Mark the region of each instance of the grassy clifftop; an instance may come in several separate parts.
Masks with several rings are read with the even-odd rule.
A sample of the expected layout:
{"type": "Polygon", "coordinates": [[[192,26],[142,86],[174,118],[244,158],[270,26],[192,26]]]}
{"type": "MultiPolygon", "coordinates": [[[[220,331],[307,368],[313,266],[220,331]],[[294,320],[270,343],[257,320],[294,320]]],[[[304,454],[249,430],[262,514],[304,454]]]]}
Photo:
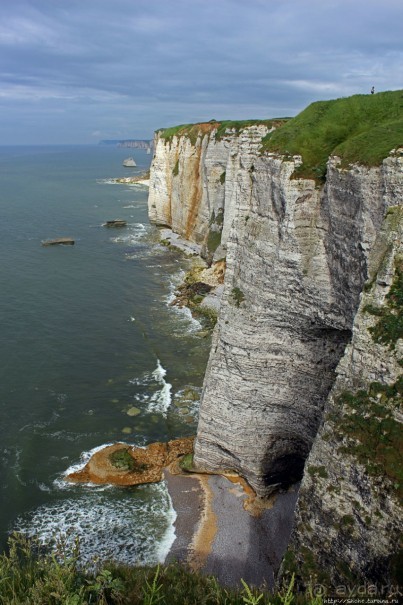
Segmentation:
{"type": "Polygon", "coordinates": [[[208,122],[192,124],[184,124],[164,129],[157,131],[162,139],[170,140],[175,136],[188,136],[194,145],[199,135],[207,134],[215,131],[215,137],[217,141],[223,138],[227,131],[231,130],[237,132],[247,127],[255,125],[264,125],[270,128],[274,127],[278,128],[287,122],[291,118],[277,118],[273,119],[260,119],[240,120],[236,121],[228,120],[220,121],[212,120],[208,122]]]}
{"type": "Polygon", "coordinates": [[[322,180],[325,176],[327,159],[331,154],[341,157],[344,165],[355,163],[371,166],[379,165],[392,149],[403,146],[403,90],[399,90],[371,95],[360,95],[328,101],[322,101],[311,104],[297,116],[263,139],[262,151],[275,152],[287,155],[301,155],[304,163],[298,170],[298,175],[322,180]]]}
{"type": "Polygon", "coordinates": [[[194,145],[199,135],[215,132],[215,140],[220,140],[229,129],[238,132],[250,125],[266,125],[269,129],[274,126],[276,130],[266,135],[262,142],[261,153],[273,152],[288,156],[302,155],[303,163],[294,176],[308,177],[320,181],[325,180],[327,159],[331,155],[340,156],[344,166],[355,163],[371,166],[379,165],[392,149],[403,146],[403,89],[370,95],[359,95],[328,101],[320,101],[313,103],[294,118],[277,118],[265,120],[219,121],[213,120],[204,123],[180,125],[158,131],[161,138],[169,141],[175,136],[188,136],[194,145]]]}

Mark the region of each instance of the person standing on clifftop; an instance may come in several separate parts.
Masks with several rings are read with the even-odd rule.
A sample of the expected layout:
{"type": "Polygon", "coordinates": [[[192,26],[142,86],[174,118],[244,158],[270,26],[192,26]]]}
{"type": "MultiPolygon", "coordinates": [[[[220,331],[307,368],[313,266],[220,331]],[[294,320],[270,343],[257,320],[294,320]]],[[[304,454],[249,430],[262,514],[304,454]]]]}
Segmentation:
{"type": "Polygon", "coordinates": [[[371,94],[374,94],[375,90],[374,86],[372,86],[371,90],[371,94]]]}

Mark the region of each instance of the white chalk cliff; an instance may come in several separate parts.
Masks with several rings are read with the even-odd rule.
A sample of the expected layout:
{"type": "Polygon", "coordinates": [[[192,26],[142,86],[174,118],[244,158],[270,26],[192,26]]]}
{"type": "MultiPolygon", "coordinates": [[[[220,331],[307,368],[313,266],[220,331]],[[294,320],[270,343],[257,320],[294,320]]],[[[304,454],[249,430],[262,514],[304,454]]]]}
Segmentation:
{"type": "MultiPolygon", "coordinates": [[[[203,389],[194,458],[196,467],[209,471],[234,470],[242,474],[261,497],[301,479],[306,460],[311,451],[311,466],[332,466],[332,450],[326,449],[322,463],[322,429],[315,443],[327,397],[343,372],[349,375],[354,372],[385,384],[396,382],[399,368],[396,349],[391,354],[395,361],[372,367],[377,351],[358,347],[356,333],[367,329],[354,322],[364,285],[370,274],[369,263],[375,252],[388,209],[403,204],[403,157],[400,151],[392,152],[379,166],[369,167],[358,165],[343,167],[338,157],[329,157],[325,185],[320,185],[313,179],[295,178],[295,170],[302,162],[301,157],[260,152],[261,142],[271,125],[257,124],[216,137],[216,126],[200,125],[198,136],[156,134],[150,179],[149,214],[151,222],[169,227],[181,236],[201,246],[202,254],[211,262],[226,258],[224,289],[203,389]]],[[[312,500],[316,507],[316,516],[326,532],[314,476],[305,474],[300,501],[312,500]]],[[[295,549],[314,546],[315,528],[306,540],[304,529],[293,535],[295,549]]],[[[347,480],[343,488],[348,494],[349,486],[347,480]]],[[[344,378],[350,389],[352,379],[344,378]]]]}

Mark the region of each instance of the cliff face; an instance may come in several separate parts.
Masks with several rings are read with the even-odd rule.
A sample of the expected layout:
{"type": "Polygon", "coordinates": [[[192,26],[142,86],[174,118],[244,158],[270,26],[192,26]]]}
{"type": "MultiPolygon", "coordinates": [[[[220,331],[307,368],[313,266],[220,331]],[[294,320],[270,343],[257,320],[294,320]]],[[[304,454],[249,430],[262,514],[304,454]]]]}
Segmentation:
{"type": "Polygon", "coordinates": [[[240,158],[251,164],[258,151],[262,137],[268,132],[268,127],[256,125],[244,130],[240,136],[231,131],[221,139],[217,140],[215,130],[210,127],[206,132],[201,131],[194,140],[187,136],[174,137],[165,139],[157,133],[155,140],[155,152],[151,168],[149,196],[149,215],[151,222],[171,228],[176,233],[188,240],[202,246],[202,255],[210,259],[214,257],[217,261],[225,255],[223,249],[228,238],[236,203],[238,170],[240,158]]]}
{"type": "Polygon", "coordinates": [[[242,169],[238,179],[238,191],[233,226],[228,239],[227,268],[222,306],[205,382],[195,452],[195,463],[209,470],[235,469],[246,477],[258,494],[266,495],[276,486],[299,479],[321,419],[324,402],[335,379],[334,370],[351,336],[353,320],[362,287],[367,277],[367,257],[381,224],[387,205],[399,202],[399,189],[391,185],[390,158],[382,168],[339,170],[335,159],[330,160],[326,188],[322,191],[310,180],[290,179],[296,163],[273,157],[256,159],[252,170],[242,169]]]}
{"type": "Polygon", "coordinates": [[[337,378],[326,405],[324,420],[308,459],[300,493],[295,527],[283,571],[296,571],[307,582],[312,575],[325,586],[356,583],[364,584],[368,577],[389,592],[392,584],[397,584],[396,570],[399,563],[399,544],[401,540],[401,506],[403,493],[402,476],[401,402],[403,391],[402,366],[403,356],[402,329],[403,281],[403,207],[395,207],[389,211],[370,257],[369,280],[362,297],[354,323],[352,340],[336,370],[337,378]]]}
{"type": "MultiPolygon", "coordinates": [[[[355,388],[359,376],[365,386],[371,379],[385,385],[394,383],[400,366],[383,355],[376,368],[372,358],[380,352],[370,347],[367,333],[358,349],[356,331],[365,332],[366,327],[358,322],[353,326],[363,287],[370,273],[370,257],[380,246],[376,241],[388,208],[401,204],[403,197],[402,155],[394,153],[376,167],[353,166],[343,169],[337,157],[329,157],[325,186],[319,186],[313,179],[295,178],[295,170],[301,163],[300,156],[284,157],[271,153],[259,154],[261,138],[268,131],[261,127],[250,127],[216,142],[214,130],[193,142],[185,135],[168,141],[157,136],[150,185],[150,217],[152,221],[170,226],[176,232],[204,246],[205,255],[217,259],[226,256],[226,271],[222,301],[204,384],[195,450],[195,465],[209,471],[235,470],[245,477],[259,495],[266,496],[276,489],[299,480],[322,419],[325,402],[335,382],[338,365],[338,389],[355,388]],[[221,244],[209,247],[213,231],[220,232],[221,244]],[[340,361],[350,340],[345,359],[340,361]],[[344,371],[345,385],[339,382],[344,371]]],[[[320,503],[325,490],[328,500],[334,495],[325,483],[319,489],[315,473],[304,477],[301,503],[315,502],[310,521],[322,523],[323,530],[306,530],[301,523],[294,537],[295,553],[302,547],[313,548],[316,538],[326,549],[327,513],[320,503]]],[[[312,467],[334,465],[337,477],[344,458],[331,460],[335,448],[320,437],[308,463],[312,467]]],[[[343,502],[347,501],[350,488],[358,491],[360,479],[351,469],[341,490],[343,502]]]]}

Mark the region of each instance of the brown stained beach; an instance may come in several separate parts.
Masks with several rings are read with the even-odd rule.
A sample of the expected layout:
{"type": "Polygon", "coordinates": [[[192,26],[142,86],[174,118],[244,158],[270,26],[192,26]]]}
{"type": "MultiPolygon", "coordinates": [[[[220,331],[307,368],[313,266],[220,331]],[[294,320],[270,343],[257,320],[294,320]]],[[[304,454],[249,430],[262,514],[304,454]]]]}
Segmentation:
{"type": "Polygon", "coordinates": [[[213,543],[217,533],[217,519],[212,507],[213,494],[209,485],[209,477],[206,475],[196,475],[199,481],[203,492],[203,508],[198,528],[194,536],[189,549],[188,563],[193,570],[200,570],[204,568],[208,557],[211,552],[213,543]]]}
{"type": "Polygon", "coordinates": [[[224,584],[235,585],[241,576],[256,585],[266,582],[270,587],[273,583],[273,575],[281,560],[291,529],[292,514],[297,496],[296,490],[266,499],[258,498],[245,479],[232,472],[218,474],[187,472],[181,468],[180,461],[183,456],[193,452],[194,438],[190,437],[163,443],[153,443],[145,448],[136,448],[124,443],[116,443],[95,453],[83,469],[67,476],[66,481],[82,483],[106,483],[125,486],[156,482],[165,479],[173,507],[176,511],[175,538],[168,556],[168,561],[182,561],[195,571],[216,575],[224,584]],[[276,529],[279,523],[285,526],[279,535],[276,529]]]}

